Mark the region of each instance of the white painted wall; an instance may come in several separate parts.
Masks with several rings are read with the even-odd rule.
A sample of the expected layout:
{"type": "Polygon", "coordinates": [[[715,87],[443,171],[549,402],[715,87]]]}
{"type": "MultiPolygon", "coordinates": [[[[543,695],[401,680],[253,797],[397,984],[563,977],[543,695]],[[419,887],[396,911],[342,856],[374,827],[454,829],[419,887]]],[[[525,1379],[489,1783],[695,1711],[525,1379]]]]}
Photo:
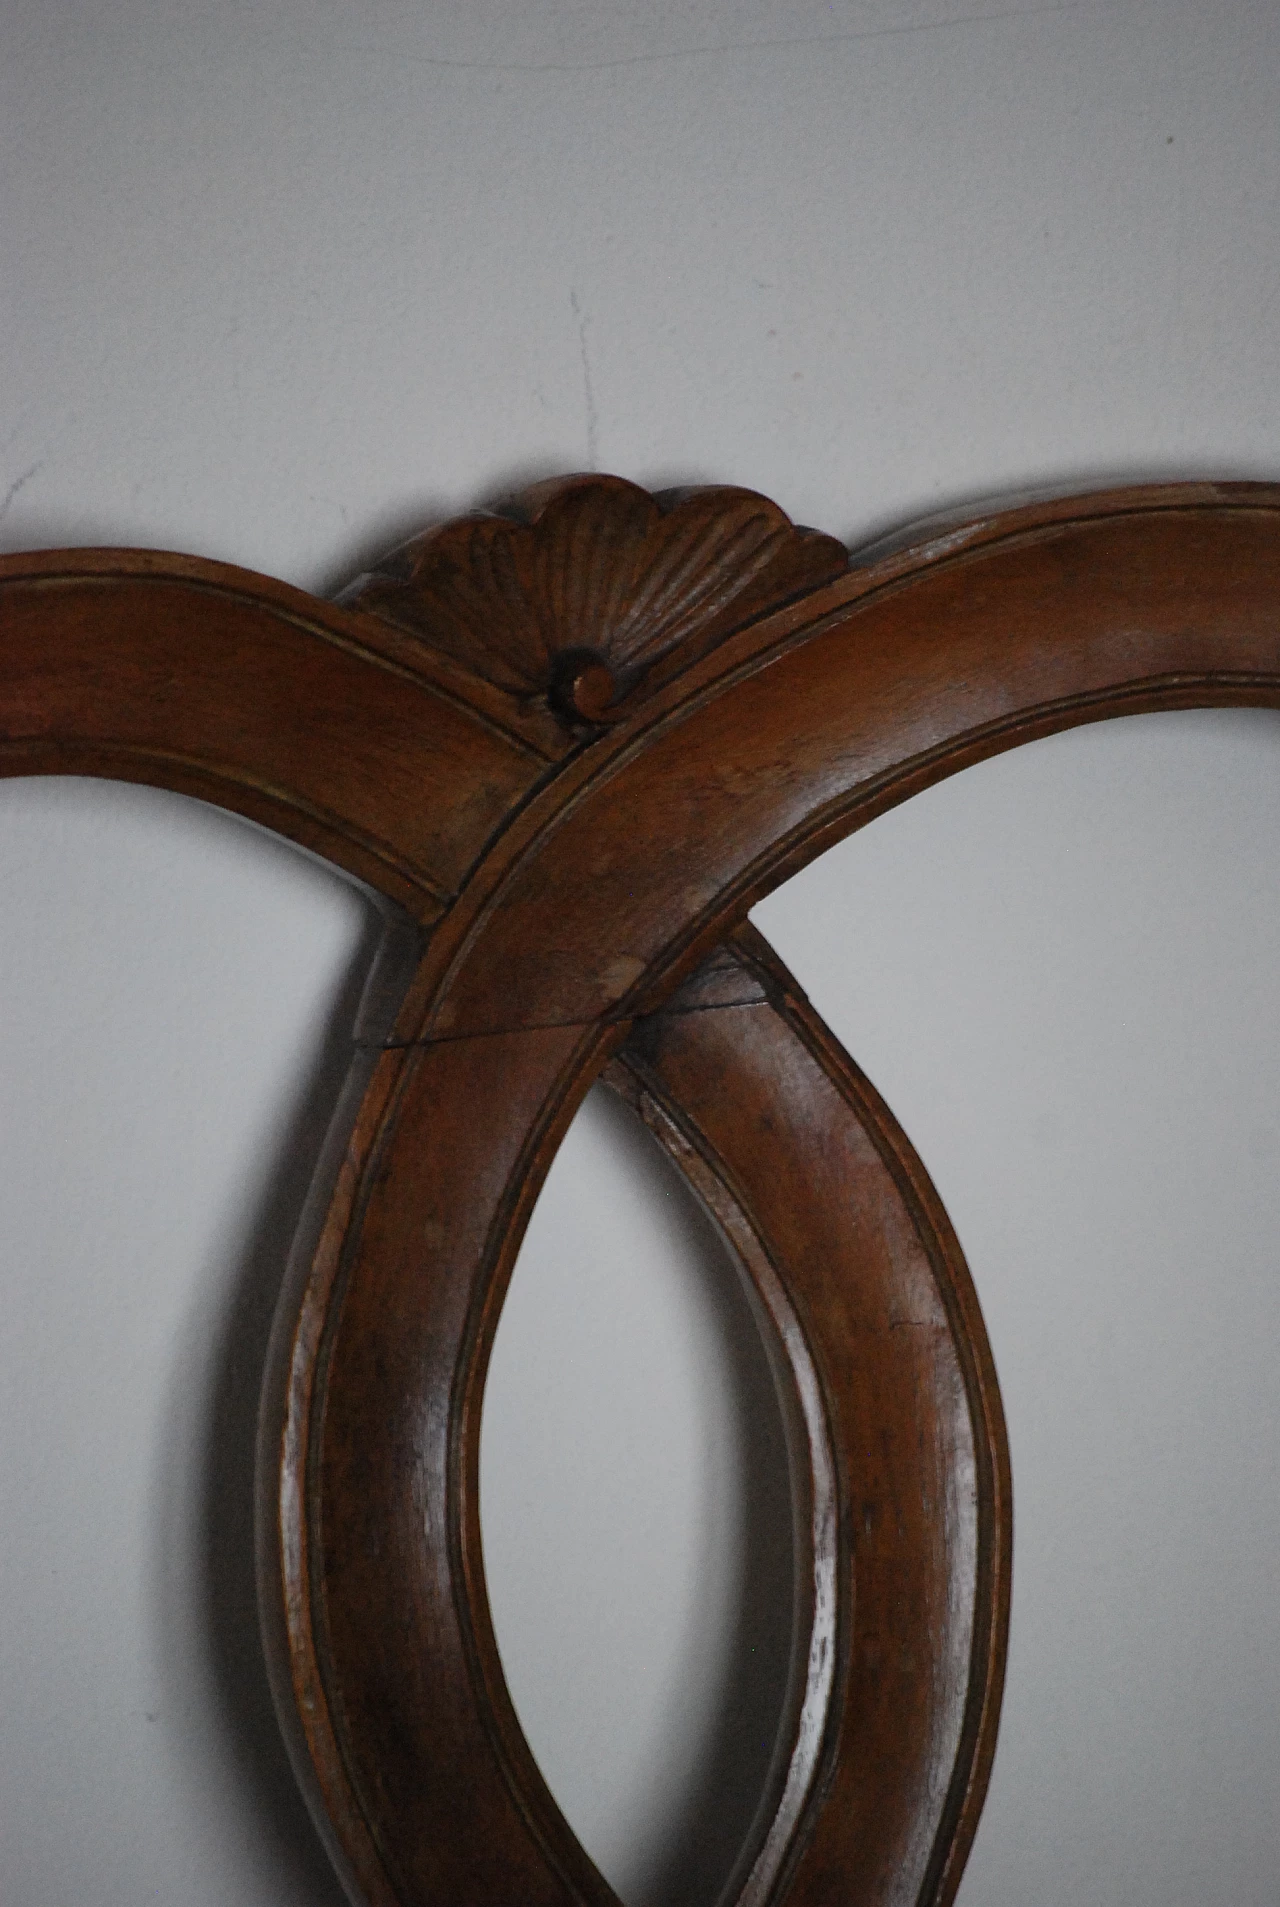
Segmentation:
{"type": "MultiPolygon", "coordinates": [[[[0,19],[4,360],[0,405],[0,540],[7,549],[101,541],[192,549],[328,590],[414,527],[553,471],[598,464],[652,484],[718,479],[757,485],[802,519],[855,541],[938,505],[1028,483],[1185,474],[1278,474],[1280,10],[1269,0],[977,8],[958,0],[692,0],[676,5],[178,0],[12,0],[0,19]]],[[[988,765],[885,819],[770,903],[760,917],[913,1134],[957,1221],[988,1313],[1013,1433],[1018,1539],[1011,1682],[993,1795],[961,1901],[1272,1907],[1280,1865],[1274,1649],[1276,1288],[1275,723],[1214,715],[1097,729],[988,765]]],[[[0,1046],[4,1083],[0,1897],[16,1906],[332,1904],[337,1897],[288,1782],[259,1674],[247,1569],[247,1453],[266,1309],[334,1073],[369,920],[352,891],[240,824],[140,791],[14,783],[0,793],[0,1046]]],[[[485,1491],[494,1597],[516,1697],[557,1793],[632,1907],[709,1899],[732,1825],[734,1667],[775,1606],[742,1590],[776,1570],[756,1480],[771,1469],[749,1339],[696,1221],[603,1109],[580,1120],[521,1259],[486,1416],[485,1491]],[[614,1568],[580,1604],[556,1585],[556,1557],[592,1544],[614,1568]]]]}

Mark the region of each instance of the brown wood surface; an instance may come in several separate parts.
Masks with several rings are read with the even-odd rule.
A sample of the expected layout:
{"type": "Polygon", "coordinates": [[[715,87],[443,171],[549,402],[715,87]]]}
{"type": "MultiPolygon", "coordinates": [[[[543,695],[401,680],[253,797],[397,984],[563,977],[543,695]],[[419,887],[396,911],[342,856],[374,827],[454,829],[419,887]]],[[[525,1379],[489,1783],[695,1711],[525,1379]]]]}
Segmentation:
{"type": "Polygon", "coordinates": [[[525,1222],[556,1146],[590,1082],[610,1065],[738,1248],[793,1422],[802,1582],[796,1683],[775,1773],[741,1877],[743,1902],[942,1903],[952,1898],[986,1784],[999,1702],[1011,1526],[999,1402],[976,1303],[944,1214],[894,1121],[742,922],[753,901],[839,836],[962,765],[1055,728],[1147,708],[1280,703],[1280,489],[1258,485],[1161,486],[999,510],[848,570],[838,549],[740,490],[650,499],[617,479],[576,479],[536,491],[511,514],[434,531],[334,605],[224,565],[140,552],[53,552],[0,562],[0,770],[109,774],[190,792],[261,820],[347,869],[386,898],[389,941],[358,1032],[350,1083],[286,1280],[264,1393],[260,1463],[262,1614],[281,1717],[320,1827],[356,1899],[414,1907],[611,1901],[540,1779],[509,1707],[484,1596],[476,1491],[480,1407],[489,1345],[525,1222]]]}
{"type": "Polygon", "coordinates": [[[797,1551],[812,1572],[795,1639],[807,1659],[773,1802],[740,1899],[774,1900],[789,1878],[792,1899],[912,1902],[934,1897],[958,1875],[976,1825],[994,1747],[1008,1619],[1011,1522],[1008,1459],[998,1387],[975,1295],[955,1236],[918,1158],[879,1095],[843,1052],[761,936],[745,925],[713,960],[714,996],[700,973],[659,1013],[639,1021],[605,1078],[636,1104],[718,1221],[751,1280],[796,1439],[797,1551]],[[724,986],[726,977],[755,982],[758,996],[724,986]]]}

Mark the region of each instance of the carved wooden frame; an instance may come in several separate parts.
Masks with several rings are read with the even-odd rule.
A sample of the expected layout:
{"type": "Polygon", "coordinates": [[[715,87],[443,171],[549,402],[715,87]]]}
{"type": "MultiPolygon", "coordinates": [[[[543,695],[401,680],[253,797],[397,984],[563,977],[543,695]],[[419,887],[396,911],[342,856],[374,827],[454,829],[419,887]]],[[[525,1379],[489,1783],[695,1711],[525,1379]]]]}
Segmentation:
{"type": "Polygon", "coordinates": [[[259,1466],[260,1602],[277,1705],[312,1810],[353,1898],[382,1907],[533,1907],[614,1901],[542,1784],[505,1691],[485,1598],[476,1500],[480,1399],[496,1318],[525,1223],[556,1146],[590,1082],[602,1074],[635,1105],[713,1215],[743,1267],[790,1421],[799,1582],[792,1683],[769,1788],[727,1900],[945,1904],[958,1886],[994,1753],[1008,1615],[1012,1507],[1000,1398],[977,1302],[947,1217],[902,1131],[745,918],[750,905],[828,844],[955,769],[1027,739],[1112,714],[1207,705],[1280,705],[1280,485],[1165,485],[1000,509],[859,561],[743,490],[652,497],[614,478],[573,478],[526,494],[507,515],[471,517],[426,533],[332,605],[234,567],[141,551],[48,552],[0,562],[0,771],[110,775],[189,793],[262,821],[352,873],[385,899],[388,927],[356,1032],[352,1070],[285,1282],[264,1390],[259,1466]]]}

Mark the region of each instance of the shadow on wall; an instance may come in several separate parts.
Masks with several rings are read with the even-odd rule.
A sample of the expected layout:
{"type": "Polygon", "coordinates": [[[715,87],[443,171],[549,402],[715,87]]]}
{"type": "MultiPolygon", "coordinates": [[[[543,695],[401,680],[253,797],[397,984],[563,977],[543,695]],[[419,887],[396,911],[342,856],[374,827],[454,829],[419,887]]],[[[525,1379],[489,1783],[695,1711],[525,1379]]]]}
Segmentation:
{"type": "Polygon", "coordinates": [[[362,943],[325,1025],[314,1065],[283,1127],[277,1153],[263,1174],[264,1194],[245,1226],[238,1262],[221,1287],[221,1304],[199,1315],[221,1334],[212,1346],[194,1332],[167,1407],[176,1442],[190,1437],[191,1407],[185,1393],[188,1380],[205,1387],[197,1460],[167,1475],[161,1531],[159,1622],[166,1683],[177,1690],[200,1680],[209,1731],[221,1737],[216,1746],[267,1897],[309,1907],[344,1907],[348,1899],[325,1853],[295,1779],[276,1717],[260,1640],[255,1573],[255,1454],[259,1397],[273,1317],[288,1256],[317,1163],[350,1064],[352,1029],[384,923],[372,910],[362,943]],[[176,1590],[171,1571],[173,1544],[186,1541],[190,1554],[176,1590]],[[173,1496],[187,1475],[197,1481],[198,1501],[191,1508],[173,1496]]]}

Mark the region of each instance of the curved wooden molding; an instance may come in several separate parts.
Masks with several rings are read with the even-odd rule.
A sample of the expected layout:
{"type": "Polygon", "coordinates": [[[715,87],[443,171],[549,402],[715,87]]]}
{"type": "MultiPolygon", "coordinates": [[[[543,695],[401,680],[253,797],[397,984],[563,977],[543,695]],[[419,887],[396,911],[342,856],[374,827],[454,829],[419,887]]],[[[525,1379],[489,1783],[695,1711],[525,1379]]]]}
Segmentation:
{"type": "Polygon", "coordinates": [[[848,569],[842,552],[743,491],[654,500],[616,479],[582,478],[533,493],[514,513],[433,530],[336,606],[225,566],[139,552],[61,552],[0,562],[0,770],[111,774],[193,793],[264,821],[358,876],[385,898],[389,941],[355,1040],[351,1078],[284,1286],[264,1389],[259,1469],[262,1614],[278,1707],[311,1806],[355,1901],[386,1907],[602,1907],[613,1900],[543,1785],[508,1702],[485,1598],[477,1501],[479,1422],[489,1346],[527,1217],[557,1145],[589,1084],[607,1068],[681,1166],[737,1252],[791,1417],[800,1577],[795,1681],[771,1786],[733,1888],[741,1907],[942,1907],[954,1897],[994,1751],[1007,1614],[1011,1513],[999,1397],[976,1301],[946,1214],[892,1117],[743,920],[754,901],[840,836],[968,762],[1071,724],[1152,708],[1280,704],[1280,486],[1165,485],[992,511],[848,569]]]}
{"type": "Polygon", "coordinates": [[[752,1904],[780,1898],[792,1871],[838,1875],[842,1900],[938,1899],[957,1881],[979,1816],[994,1748],[1008,1626],[1011,1547],[1009,1462],[998,1386],[975,1293],[957,1241],[921,1162],[885,1104],[831,1035],[761,935],[744,925],[662,1011],[639,1023],[604,1078],[635,1104],[716,1220],[744,1270],[794,1427],[792,1489],[800,1570],[793,1707],[780,1735],[777,1773],[730,1899],[752,1904]]]}

